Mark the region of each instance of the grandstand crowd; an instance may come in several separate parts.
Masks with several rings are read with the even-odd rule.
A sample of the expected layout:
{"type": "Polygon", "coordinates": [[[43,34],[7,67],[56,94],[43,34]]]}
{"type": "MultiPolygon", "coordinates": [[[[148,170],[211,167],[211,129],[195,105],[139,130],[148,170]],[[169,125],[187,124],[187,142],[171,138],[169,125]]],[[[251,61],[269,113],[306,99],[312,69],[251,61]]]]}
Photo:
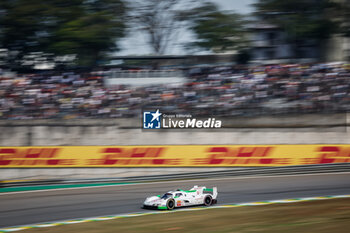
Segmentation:
{"type": "Polygon", "coordinates": [[[170,112],[179,113],[189,113],[195,116],[224,116],[277,114],[346,112],[350,110],[350,66],[343,63],[329,63],[327,64],[292,64],[248,67],[244,66],[197,68],[186,70],[187,80],[185,84],[162,85],[137,87],[129,86],[118,86],[108,87],[104,85],[104,79],[107,78],[108,71],[55,73],[51,72],[20,75],[8,77],[0,72],[0,119],[35,119],[58,118],[115,118],[140,116],[142,108],[162,107],[170,112]]]}

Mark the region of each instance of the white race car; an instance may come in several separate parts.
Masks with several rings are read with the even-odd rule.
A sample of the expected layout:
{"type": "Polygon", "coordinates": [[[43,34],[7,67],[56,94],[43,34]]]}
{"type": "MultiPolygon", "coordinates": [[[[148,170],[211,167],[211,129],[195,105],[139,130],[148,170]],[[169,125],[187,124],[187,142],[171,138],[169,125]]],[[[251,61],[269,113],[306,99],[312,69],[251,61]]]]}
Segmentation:
{"type": "Polygon", "coordinates": [[[143,204],[143,208],[152,209],[166,209],[171,210],[177,207],[191,206],[196,205],[203,205],[209,206],[213,204],[217,203],[217,198],[218,194],[216,186],[211,189],[204,186],[201,187],[195,186],[189,190],[184,190],[178,189],[175,191],[170,191],[161,196],[162,195],[153,196],[146,198],[143,204]]]}

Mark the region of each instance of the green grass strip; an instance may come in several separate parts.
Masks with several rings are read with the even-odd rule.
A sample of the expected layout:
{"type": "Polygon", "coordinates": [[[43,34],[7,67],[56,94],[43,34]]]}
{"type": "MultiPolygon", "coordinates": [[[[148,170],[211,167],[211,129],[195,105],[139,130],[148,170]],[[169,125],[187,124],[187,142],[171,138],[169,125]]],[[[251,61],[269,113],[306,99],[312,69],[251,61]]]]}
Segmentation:
{"type": "Polygon", "coordinates": [[[42,190],[49,190],[67,188],[71,188],[90,187],[109,186],[113,185],[117,185],[132,184],[131,182],[121,182],[119,183],[97,183],[77,184],[69,184],[49,185],[42,185],[28,186],[14,187],[10,187],[0,188],[0,193],[13,192],[29,191],[42,190]]]}

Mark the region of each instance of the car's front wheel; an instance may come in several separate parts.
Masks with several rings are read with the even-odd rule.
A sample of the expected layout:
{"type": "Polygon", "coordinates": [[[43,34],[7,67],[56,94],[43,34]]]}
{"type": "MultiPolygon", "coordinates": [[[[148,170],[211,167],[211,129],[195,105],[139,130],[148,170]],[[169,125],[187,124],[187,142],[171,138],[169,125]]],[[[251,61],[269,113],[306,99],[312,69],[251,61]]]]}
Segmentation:
{"type": "Polygon", "coordinates": [[[173,199],[169,199],[167,202],[166,206],[168,210],[171,210],[175,208],[175,200],[173,199]]]}
{"type": "Polygon", "coordinates": [[[208,196],[205,196],[204,200],[204,204],[205,206],[209,206],[213,204],[212,203],[213,201],[211,196],[210,195],[206,195],[208,196]]]}

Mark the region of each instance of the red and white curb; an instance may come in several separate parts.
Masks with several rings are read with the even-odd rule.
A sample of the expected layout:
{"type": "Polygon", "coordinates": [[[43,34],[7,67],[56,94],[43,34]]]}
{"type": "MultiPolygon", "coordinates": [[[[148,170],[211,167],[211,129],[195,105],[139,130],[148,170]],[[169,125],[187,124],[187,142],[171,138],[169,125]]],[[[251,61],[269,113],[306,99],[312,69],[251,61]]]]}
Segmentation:
{"type": "Polygon", "coordinates": [[[134,213],[119,215],[106,216],[78,219],[62,221],[53,222],[36,224],[23,226],[12,227],[4,228],[0,229],[0,233],[5,233],[23,230],[27,229],[40,228],[50,227],[64,225],[89,222],[102,221],[122,218],[143,216],[168,213],[172,213],[182,211],[192,211],[210,209],[227,208],[249,206],[256,206],[273,204],[290,203],[310,201],[320,200],[324,200],[342,198],[350,198],[350,195],[334,195],[330,196],[326,196],[310,197],[302,198],[286,199],[267,201],[253,202],[234,204],[227,204],[209,207],[196,207],[192,208],[180,209],[173,211],[158,211],[152,212],[134,213]]]}

